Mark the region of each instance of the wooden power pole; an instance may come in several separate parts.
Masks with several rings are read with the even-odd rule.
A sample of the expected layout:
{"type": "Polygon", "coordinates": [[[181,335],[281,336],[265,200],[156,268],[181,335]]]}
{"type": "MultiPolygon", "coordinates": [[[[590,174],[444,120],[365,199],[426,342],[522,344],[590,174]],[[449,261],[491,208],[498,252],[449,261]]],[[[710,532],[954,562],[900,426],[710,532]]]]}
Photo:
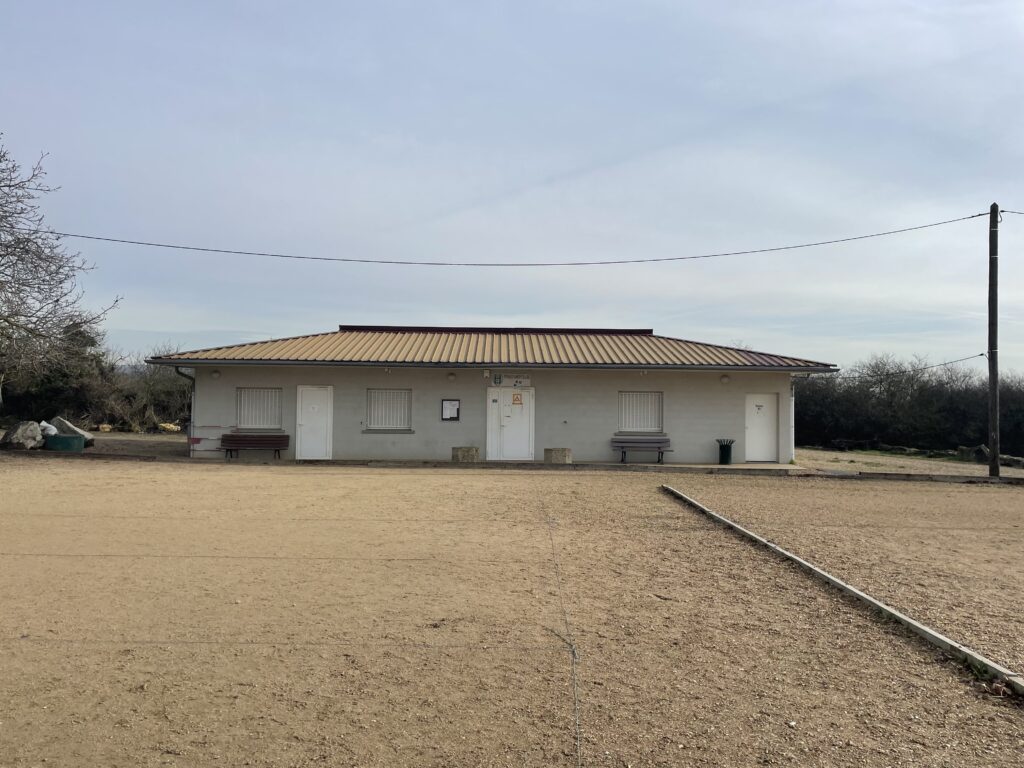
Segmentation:
{"type": "Polygon", "coordinates": [[[1000,421],[998,351],[998,229],[1000,214],[998,203],[992,203],[990,209],[989,250],[988,311],[988,346],[989,392],[988,408],[989,434],[988,446],[989,450],[989,476],[998,478],[1000,474],[1000,421]]]}

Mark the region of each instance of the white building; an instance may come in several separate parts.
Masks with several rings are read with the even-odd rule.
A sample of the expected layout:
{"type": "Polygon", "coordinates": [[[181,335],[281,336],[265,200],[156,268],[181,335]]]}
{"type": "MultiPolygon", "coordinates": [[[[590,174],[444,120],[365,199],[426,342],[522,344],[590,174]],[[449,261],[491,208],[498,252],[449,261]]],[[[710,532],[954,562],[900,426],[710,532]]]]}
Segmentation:
{"type": "MultiPolygon", "coordinates": [[[[735,462],[788,462],[794,457],[792,375],[836,370],[832,364],[658,336],[648,330],[480,328],[341,326],[338,331],[186,352],[153,358],[147,362],[192,370],[194,385],[190,436],[193,457],[222,458],[222,437],[244,440],[253,435],[289,435],[282,458],[306,460],[375,459],[450,460],[453,447],[476,447],[482,460],[542,461],[545,448],[569,448],[575,461],[619,461],[620,453],[612,448],[611,439],[624,436],[669,438],[673,463],[717,463],[719,438],[734,439],[733,458],[735,462]]],[[[651,461],[656,455],[639,453],[628,458],[651,461]]]]}

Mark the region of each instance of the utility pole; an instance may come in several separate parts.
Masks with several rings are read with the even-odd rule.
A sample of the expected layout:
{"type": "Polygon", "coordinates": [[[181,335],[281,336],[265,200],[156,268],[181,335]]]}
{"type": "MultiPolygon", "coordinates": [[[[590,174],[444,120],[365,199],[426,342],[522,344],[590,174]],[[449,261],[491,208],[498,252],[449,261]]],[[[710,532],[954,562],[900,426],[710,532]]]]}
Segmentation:
{"type": "Polygon", "coordinates": [[[993,202],[990,208],[989,248],[988,317],[989,413],[989,476],[997,479],[1000,475],[1000,425],[998,350],[998,229],[1000,214],[998,204],[993,202]]]}

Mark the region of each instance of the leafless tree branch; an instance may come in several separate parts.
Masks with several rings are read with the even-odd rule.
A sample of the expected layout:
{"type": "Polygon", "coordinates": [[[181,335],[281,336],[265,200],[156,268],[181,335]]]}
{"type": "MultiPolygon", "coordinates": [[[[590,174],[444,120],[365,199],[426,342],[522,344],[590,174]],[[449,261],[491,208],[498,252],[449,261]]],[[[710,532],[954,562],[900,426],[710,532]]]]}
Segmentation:
{"type": "Polygon", "coordinates": [[[82,273],[92,268],[78,253],[67,250],[58,235],[46,226],[37,199],[55,189],[45,183],[44,154],[25,172],[0,142],[0,382],[12,382],[60,364],[70,347],[83,344],[96,345],[103,337],[98,325],[119,300],[100,310],[90,311],[82,306],[83,296],[78,281],[82,273]]]}

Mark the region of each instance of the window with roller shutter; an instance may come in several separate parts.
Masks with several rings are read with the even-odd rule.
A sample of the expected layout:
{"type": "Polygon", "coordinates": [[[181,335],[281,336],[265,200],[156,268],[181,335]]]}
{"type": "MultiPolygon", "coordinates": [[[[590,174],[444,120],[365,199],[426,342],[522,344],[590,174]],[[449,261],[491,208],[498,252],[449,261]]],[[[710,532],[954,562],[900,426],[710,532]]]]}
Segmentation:
{"type": "Polygon", "coordinates": [[[663,431],[663,392],[619,392],[619,432],[659,433],[663,431]]]}

